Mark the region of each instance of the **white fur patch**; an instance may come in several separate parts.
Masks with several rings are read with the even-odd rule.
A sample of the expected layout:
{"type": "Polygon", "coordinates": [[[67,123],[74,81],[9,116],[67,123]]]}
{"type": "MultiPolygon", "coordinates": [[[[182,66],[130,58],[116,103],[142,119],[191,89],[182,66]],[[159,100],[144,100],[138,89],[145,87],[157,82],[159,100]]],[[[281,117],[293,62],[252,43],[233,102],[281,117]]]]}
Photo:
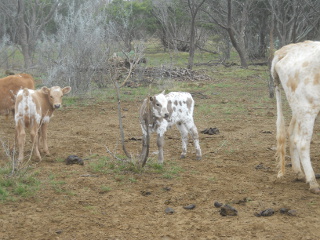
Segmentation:
{"type": "Polygon", "coordinates": [[[15,119],[16,123],[20,120],[24,120],[24,117],[27,117],[29,119],[34,118],[37,123],[40,123],[41,118],[40,114],[37,113],[36,109],[36,105],[32,97],[32,95],[34,92],[34,90],[32,90],[28,89],[28,95],[24,95],[24,94],[23,90],[19,90],[17,97],[20,96],[22,96],[22,98],[20,102],[19,102],[17,106],[17,110],[15,114],[15,119]]]}

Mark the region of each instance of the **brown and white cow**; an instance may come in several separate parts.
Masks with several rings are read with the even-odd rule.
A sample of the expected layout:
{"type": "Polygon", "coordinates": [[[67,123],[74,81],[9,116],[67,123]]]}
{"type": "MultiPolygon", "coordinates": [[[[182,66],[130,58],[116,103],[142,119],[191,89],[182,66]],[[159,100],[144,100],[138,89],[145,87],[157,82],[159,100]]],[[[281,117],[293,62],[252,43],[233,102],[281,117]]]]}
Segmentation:
{"type": "Polygon", "coordinates": [[[282,177],[285,172],[286,133],[281,101],[281,94],[279,85],[281,84],[283,88],[292,111],[292,118],[288,130],[289,145],[293,171],[296,173],[299,180],[304,180],[309,184],[311,192],[319,194],[320,192],[319,184],[317,183],[310,159],[310,144],[313,132],[314,124],[316,118],[320,110],[320,42],[309,41],[287,45],[275,52],[274,58],[272,62],[271,73],[274,79],[276,87],[275,86],[277,105],[277,157],[280,163],[280,170],[277,177],[282,177]]]}
{"type": "Polygon", "coordinates": [[[34,80],[32,76],[28,74],[20,73],[22,74],[12,75],[8,76],[0,79],[0,114],[3,115],[9,115],[11,111],[13,114],[14,112],[16,95],[20,89],[25,88],[34,89],[34,80]]]}
{"type": "Polygon", "coordinates": [[[165,90],[162,93],[145,99],[140,109],[140,122],[143,134],[143,142],[147,142],[147,126],[150,133],[155,132],[157,133],[158,158],[158,162],[162,164],[164,159],[163,155],[164,135],[168,128],[175,124],[181,133],[182,143],[182,149],[181,158],[185,158],[187,152],[188,136],[189,132],[193,139],[196,152],[196,157],[198,161],[202,157],[197,128],[195,125],[193,117],[194,105],[194,101],[190,93],[184,92],[174,92],[164,95],[165,90]]]}
{"type": "Polygon", "coordinates": [[[16,134],[18,145],[19,153],[18,162],[23,161],[24,156],[25,132],[25,128],[30,128],[30,133],[32,141],[34,148],[34,153],[41,162],[41,156],[39,150],[39,141],[41,141],[44,152],[49,156],[49,152],[47,144],[47,129],[50,119],[53,115],[54,110],[60,108],[62,103],[62,99],[63,95],[68,93],[71,91],[71,87],[65,87],[61,89],[58,85],[50,88],[42,87],[41,89],[35,90],[28,89],[26,88],[18,92],[15,105],[15,112],[16,134]]]}

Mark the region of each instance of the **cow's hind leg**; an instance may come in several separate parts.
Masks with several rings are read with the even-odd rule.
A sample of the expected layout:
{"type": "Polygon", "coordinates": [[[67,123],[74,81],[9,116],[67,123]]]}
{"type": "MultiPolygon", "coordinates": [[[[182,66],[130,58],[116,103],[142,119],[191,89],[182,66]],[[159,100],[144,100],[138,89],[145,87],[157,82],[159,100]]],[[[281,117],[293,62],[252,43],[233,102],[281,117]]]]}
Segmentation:
{"type": "Polygon", "coordinates": [[[18,122],[16,126],[16,135],[18,147],[19,154],[18,158],[18,162],[15,162],[18,164],[23,161],[24,157],[24,148],[26,135],[24,126],[23,125],[21,122],[18,122]]]}
{"type": "Polygon", "coordinates": [[[301,117],[296,119],[298,125],[298,129],[297,133],[299,137],[295,138],[297,141],[297,147],[302,166],[306,177],[306,182],[309,183],[310,187],[310,191],[314,193],[320,194],[320,190],[319,185],[316,180],[314,172],[312,166],[310,156],[310,144],[312,136],[314,126],[314,122],[317,115],[318,114],[314,114],[306,113],[307,114],[302,114],[299,116],[301,117]]]}
{"type": "Polygon", "coordinates": [[[297,174],[297,179],[301,181],[305,181],[305,175],[302,170],[301,168],[301,164],[299,154],[297,147],[297,140],[299,136],[298,131],[299,131],[298,124],[297,124],[295,116],[293,116],[290,123],[288,131],[289,137],[290,152],[292,167],[293,171],[297,174]]]}
{"type": "Polygon", "coordinates": [[[180,157],[183,158],[187,157],[186,156],[187,151],[188,137],[188,130],[185,124],[179,123],[178,122],[177,127],[179,130],[181,135],[182,145],[182,152],[180,157]]]}
{"type": "Polygon", "coordinates": [[[196,156],[197,160],[201,160],[202,156],[201,150],[199,142],[199,136],[197,128],[194,123],[194,122],[187,124],[186,126],[188,130],[188,131],[192,137],[194,144],[194,145],[196,152],[196,156]]]}

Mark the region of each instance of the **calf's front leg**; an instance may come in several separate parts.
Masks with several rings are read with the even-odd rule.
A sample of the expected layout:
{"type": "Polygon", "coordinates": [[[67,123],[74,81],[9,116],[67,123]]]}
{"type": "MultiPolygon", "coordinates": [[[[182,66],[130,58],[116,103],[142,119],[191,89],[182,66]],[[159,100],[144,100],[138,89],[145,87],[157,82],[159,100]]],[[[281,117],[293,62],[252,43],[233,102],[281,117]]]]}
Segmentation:
{"type": "Polygon", "coordinates": [[[164,135],[162,135],[158,133],[157,135],[157,139],[158,153],[158,162],[159,164],[163,164],[164,157],[163,156],[163,151],[164,139],[164,135]]]}
{"type": "Polygon", "coordinates": [[[47,140],[47,134],[48,122],[42,122],[41,128],[40,131],[40,135],[42,143],[43,150],[46,155],[49,156],[50,156],[50,153],[48,149],[47,140]]]}

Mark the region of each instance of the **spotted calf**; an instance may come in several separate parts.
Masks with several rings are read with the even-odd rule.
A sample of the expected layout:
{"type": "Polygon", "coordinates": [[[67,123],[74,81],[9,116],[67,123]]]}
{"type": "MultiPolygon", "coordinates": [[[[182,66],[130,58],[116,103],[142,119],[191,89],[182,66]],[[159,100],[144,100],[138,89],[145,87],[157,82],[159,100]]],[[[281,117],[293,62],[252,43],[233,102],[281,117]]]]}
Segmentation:
{"type": "Polygon", "coordinates": [[[182,149],[181,158],[185,158],[187,152],[188,136],[189,133],[192,137],[196,151],[196,157],[199,161],[202,156],[199,141],[198,132],[193,119],[194,101],[190,93],[184,92],[174,92],[164,95],[164,90],[162,93],[145,99],[140,109],[140,122],[143,134],[143,142],[146,143],[147,133],[147,126],[150,133],[155,132],[157,133],[157,144],[159,152],[158,155],[158,162],[162,164],[164,159],[163,155],[164,135],[171,125],[176,125],[180,132],[182,140],[182,149]]]}

